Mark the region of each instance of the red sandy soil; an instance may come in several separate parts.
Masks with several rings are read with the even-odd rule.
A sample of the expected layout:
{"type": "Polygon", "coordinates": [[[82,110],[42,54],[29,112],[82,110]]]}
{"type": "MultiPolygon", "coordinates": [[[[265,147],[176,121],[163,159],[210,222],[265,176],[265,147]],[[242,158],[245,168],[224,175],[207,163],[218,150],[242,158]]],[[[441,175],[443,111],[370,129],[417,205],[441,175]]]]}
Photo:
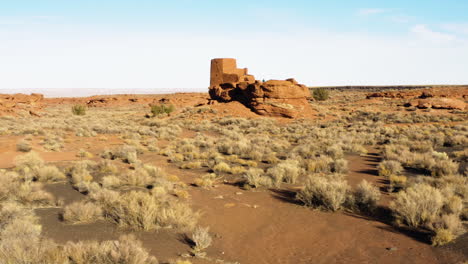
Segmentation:
{"type": "MultiPolygon", "coordinates": [[[[345,212],[337,213],[329,213],[305,208],[299,205],[292,199],[290,190],[294,187],[280,191],[267,190],[253,191],[246,191],[229,184],[221,184],[210,190],[190,186],[191,202],[193,207],[204,212],[200,222],[209,227],[214,236],[213,246],[206,251],[211,258],[244,263],[460,263],[468,257],[461,252],[449,249],[432,247],[415,234],[405,233],[380,220],[375,220],[345,212]],[[388,248],[396,248],[395,252],[388,248]]],[[[60,208],[36,209],[41,219],[45,236],[52,238],[59,243],[91,239],[103,240],[116,238],[127,231],[116,228],[113,224],[102,221],[97,223],[81,225],[67,225],[60,221],[59,216],[60,208]]],[[[165,230],[153,232],[141,232],[136,235],[149,250],[161,260],[175,259],[179,255],[189,251],[189,246],[184,243],[181,235],[165,230]]],[[[375,172],[379,157],[371,150],[369,155],[347,157],[350,164],[348,179],[352,187],[364,178],[380,187],[384,187],[383,180],[375,172]]],[[[167,161],[166,157],[150,153],[141,156],[141,161],[164,168],[168,173],[178,175],[180,179],[189,184],[204,170],[182,170],[167,161]]],[[[47,184],[46,189],[61,199],[66,204],[83,199],[84,195],[77,192],[67,183],[47,184]]],[[[13,164],[3,161],[5,157],[13,158],[20,153],[13,151],[17,138],[2,138],[0,144],[2,151],[2,161],[1,168],[8,168],[13,164]]],[[[41,156],[50,161],[78,159],[71,154],[40,152],[41,156]]],[[[200,259],[195,259],[194,263],[210,263],[200,259]]],[[[388,203],[388,197],[383,199],[383,203],[388,203]]],[[[194,136],[187,132],[185,136],[194,136]]],[[[96,140],[92,144],[100,142],[96,140]]]]}

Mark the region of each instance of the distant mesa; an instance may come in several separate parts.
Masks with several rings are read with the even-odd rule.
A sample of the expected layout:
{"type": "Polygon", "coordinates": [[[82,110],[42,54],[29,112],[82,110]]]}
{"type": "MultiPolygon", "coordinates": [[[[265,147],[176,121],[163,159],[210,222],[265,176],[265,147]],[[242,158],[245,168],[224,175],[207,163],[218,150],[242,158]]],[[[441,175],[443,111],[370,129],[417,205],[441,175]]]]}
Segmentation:
{"type": "Polygon", "coordinates": [[[311,95],[309,90],[305,85],[297,83],[294,79],[280,80],[271,80],[264,82],[255,79],[253,75],[249,75],[247,68],[241,69],[237,68],[236,60],[231,58],[219,58],[211,60],[211,74],[209,92],[211,99],[222,102],[238,101],[260,115],[276,117],[283,117],[292,118],[313,116],[313,111],[308,102],[311,95]]]}

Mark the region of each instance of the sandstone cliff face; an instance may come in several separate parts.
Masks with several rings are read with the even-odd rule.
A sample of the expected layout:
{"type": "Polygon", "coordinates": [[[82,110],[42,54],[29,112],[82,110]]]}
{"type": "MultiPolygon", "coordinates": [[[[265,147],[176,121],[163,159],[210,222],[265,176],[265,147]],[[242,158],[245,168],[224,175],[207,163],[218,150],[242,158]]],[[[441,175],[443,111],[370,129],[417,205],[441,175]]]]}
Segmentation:
{"type": "Polygon", "coordinates": [[[211,63],[211,79],[209,91],[210,97],[214,100],[224,102],[239,101],[259,115],[294,118],[304,116],[311,116],[313,112],[308,102],[310,95],[310,91],[305,85],[299,84],[293,79],[281,80],[271,80],[264,82],[255,80],[253,76],[247,74],[247,69],[237,69],[237,67],[235,59],[213,59],[211,63]]]}
{"type": "Polygon", "coordinates": [[[14,114],[20,111],[29,111],[30,114],[34,114],[36,109],[40,107],[41,102],[45,97],[41,94],[36,94],[34,93],[30,95],[22,94],[0,94],[0,115],[7,114],[14,114]]]}

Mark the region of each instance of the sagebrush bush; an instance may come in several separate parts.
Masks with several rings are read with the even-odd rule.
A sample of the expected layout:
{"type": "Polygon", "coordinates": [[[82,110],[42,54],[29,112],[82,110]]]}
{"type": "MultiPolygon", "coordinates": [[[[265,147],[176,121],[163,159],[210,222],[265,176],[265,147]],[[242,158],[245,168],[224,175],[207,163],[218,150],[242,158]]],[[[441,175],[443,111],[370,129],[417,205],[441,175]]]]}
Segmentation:
{"type": "Polygon", "coordinates": [[[229,173],[231,172],[231,168],[228,164],[224,162],[221,162],[217,164],[211,169],[215,172],[220,173],[229,173]]]}
{"type": "Polygon", "coordinates": [[[53,166],[46,166],[39,168],[37,171],[36,180],[42,182],[54,182],[59,181],[67,179],[66,178],[65,174],[58,169],[57,167],[53,166]]]}
{"type": "Polygon", "coordinates": [[[385,160],[381,162],[378,167],[378,171],[380,176],[389,177],[392,175],[398,175],[403,171],[403,167],[402,167],[400,162],[393,160],[385,160]]]}
{"type": "Polygon", "coordinates": [[[118,241],[106,241],[100,242],[96,241],[76,242],[77,243],[68,242],[64,247],[65,254],[69,260],[70,264],[86,263],[115,264],[113,263],[132,264],[159,264],[158,260],[154,257],[149,255],[148,251],[143,247],[141,242],[136,239],[134,235],[122,235],[118,241]]]}
{"type": "Polygon", "coordinates": [[[350,188],[346,181],[338,177],[332,177],[312,176],[307,179],[305,186],[298,192],[296,197],[306,205],[306,206],[316,208],[322,208],[326,210],[335,211],[340,210],[343,206],[347,199],[350,188]]]}
{"type": "Polygon", "coordinates": [[[444,245],[451,242],[455,239],[455,237],[451,231],[447,229],[441,228],[435,230],[435,234],[431,239],[433,247],[434,246],[439,246],[444,245]]]}
{"type": "Polygon", "coordinates": [[[421,227],[430,225],[436,220],[444,204],[444,199],[439,190],[429,185],[423,183],[421,184],[417,184],[402,191],[396,194],[396,198],[390,205],[398,223],[405,224],[411,227],[421,227]]]}
{"type": "Polygon", "coordinates": [[[99,201],[104,212],[104,216],[122,227],[130,228],[136,230],[150,230],[160,228],[172,228],[184,230],[189,229],[193,229],[197,222],[199,214],[193,211],[187,204],[174,200],[168,198],[162,199],[145,192],[137,191],[130,192],[121,194],[104,192],[96,197],[99,201]]]}
{"type": "Polygon", "coordinates": [[[32,146],[31,146],[30,142],[29,142],[25,140],[22,140],[18,142],[16,146],[17,150],[23,152],[28,152],[32,150],[32,146]]]}
{"type": "Polygon", "coordinates": [[[62,216],[63,220],[68,223],[77,224],[89,223],[93,222],[102,218],[103,213],[101,208],[97,204],[90,202],[75,202],[66,206],[64,209],[62,216]]]}
{"type": "Polygon", "coordinates": [[[220,177],[218,176],[214,173],[208,173],[210,174],[206,174],[199,178],[195,179],[195,180],[194,184],[199,187],[202,187],[207,189],[211,188],[220,177]]]}
{"type": "Polygon", "coordinates": [[[80,104],[72,106],[72,113],[75,115],[86,115],[86,113],[87,107],[84,105],[78,105],[80,104]]]}
{"type": "Polygon", "coordinates": [[[205,227],[205,228],[198,226],[193,232],[191,238],[194,244],[193,248],[194,252],[200,252],[207,248],[211,245],[212,241],[212,239],[209,233],[209,227],[205,227]]]}
{"type": "Polygon", "coordinates": [[[363,180],[356,188],[356,189],[354,193],[355,203],[359,210],[363,211],[364,212],[371,213],[376,209],[378,201],[380,200],[381,195],[379,189],[375,186],[369,183],[365,180],[363,180]]]}
{"type": "Polygon", "coordinates": [[[272,178],[275,186],[278,187],[283,182],[292,183],[296,183],[296,182],[298,178],[303,172],[302,168],[299,166],[299,162],[296,160],[286,160],[281,162],[267,170],[267,174],[272,178]]]}
{"type": "Polygon", "coordinates": [[[264,187],[269,188],[273,186],[274,185],[273,180],[271,177],[265,175],[265,173],[263,169],[257,168],[250,168],[244,173],[244,177],[249,185],[255,187],[255,188],[264,187]]]}

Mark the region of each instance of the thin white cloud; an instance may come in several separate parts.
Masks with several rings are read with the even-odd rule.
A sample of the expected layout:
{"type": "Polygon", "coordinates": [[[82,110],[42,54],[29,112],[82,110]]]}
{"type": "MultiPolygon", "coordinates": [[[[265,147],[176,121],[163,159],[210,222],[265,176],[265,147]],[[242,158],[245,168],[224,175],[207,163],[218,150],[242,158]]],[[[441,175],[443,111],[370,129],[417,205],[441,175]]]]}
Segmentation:
{"type": "Polygon", "coordinates": [[[455,35],[441,32],[435,31],[431,29],[426,25],[422,24],[419,24],[414,26],[410,29],[413,34],[414,34],[418,37],[431,42],[436,43],[445,43],[450,42],[456,40],[456,36],[455,35]]]}
{"type": "Polygon", "coordinates": [[[392,22],[401,23],[408,23],[412,21],[413,19],[413,17],[405,15],[393,15],[389,17],[392,22]]]}
{"type": "Polygon", "coordinates": [[[19,25],[38,24],[49,23],[57,20],[61,18],[62,17],[56,16],[0,16],[0,25],[19,25]]]}
{"type": "Polygon", "coordinates": [[[387,10],[386,9],[378,8],[362,8],[364,9],[359,9],[357,12],[358,15],[362,16],[366,16],[379,14],[387,12],[387,10]]]}
{"type": "Polygon", "coordinates": [[[468,23],[449,23],[441,25],[441,28],[447,31],[452,32],[458,34],[467,34],[468,36],[468,23]]]}

